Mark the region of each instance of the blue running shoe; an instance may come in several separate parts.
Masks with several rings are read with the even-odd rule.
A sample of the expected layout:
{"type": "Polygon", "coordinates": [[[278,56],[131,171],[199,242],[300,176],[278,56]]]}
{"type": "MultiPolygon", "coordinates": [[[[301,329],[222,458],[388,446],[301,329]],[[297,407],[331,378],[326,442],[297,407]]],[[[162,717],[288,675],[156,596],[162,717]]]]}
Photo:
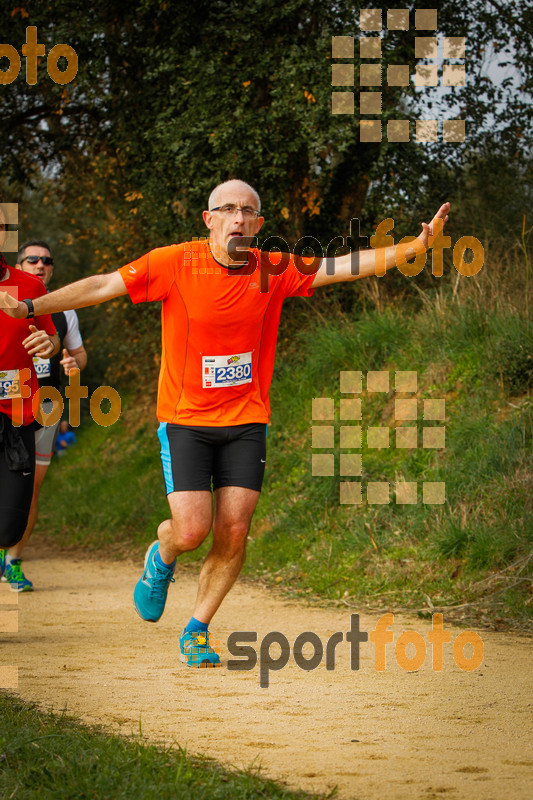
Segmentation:
{"type": "Polygon", "coordinates": [[[7,553],[7,550],[3,549],[0,548],[0,579],[3,574],[5,570],[5,565],[7,553]]]}
{"type": "Polygon", "coordinates": [[[214,668],[220,666],[220,659],[218,654],[209,644],[209,631],[194,632],[183,630],[180,636],[180,660],[191,667],[202,668],[214,668]]]}
{"type": "Polygon", "coordinates": [[[24,574],[21,567],[21,559],[13,559],[7,566],[5,563],[5,555],[3,558],[3,572],[1,580],[4,582],[9,583],[12,591],[22,592],[33,591],[33,583],[27,579],[24,574]]]}
{"type": "Polygon", "coordinates": [[[134,603],[136,611],[146,621],[155,622],[159,620],[164,610],[168,591],[169,583],[174,581],[173,575],[174,567],[166,568],[159,565],[154,561],[154,556],[159,548],[159,542],[155,541],[148,549],[145,558],[143,575],[136,585],[134,592],[134,603]]]}

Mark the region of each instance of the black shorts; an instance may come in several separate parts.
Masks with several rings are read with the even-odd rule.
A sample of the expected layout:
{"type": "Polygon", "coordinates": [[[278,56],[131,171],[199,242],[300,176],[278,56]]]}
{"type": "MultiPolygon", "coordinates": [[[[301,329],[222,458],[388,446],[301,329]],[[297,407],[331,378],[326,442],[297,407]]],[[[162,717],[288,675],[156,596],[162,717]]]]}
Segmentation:
{"type": "Polygon", "coordinates": [[[35,438],[34,425],[21,426],[16,429],[22,439],[30,458],[29,469],[25,471],[21,470],[13,471],[9,469],[6,457],[6,442],[8,434],[8,428],[13,428],[11,420],[7,415],[3,414],[3,441],[0,445],[0,548],[10,548],[22,539],[27,523],[32,500],[35,468],[35,438]]]}
{"type": "Polygon", "coordinates": [[[211,478],[214,490],[226,486],[237,486],[260,491],[264,475],[266,456],[266,433],[267,425],[263,423],[253,423],[227,427],[187,426],[168,423],[160,423],[158,434],[161,444],[161,456],[167,494],[176,491],[211,491],[211,478]]]}

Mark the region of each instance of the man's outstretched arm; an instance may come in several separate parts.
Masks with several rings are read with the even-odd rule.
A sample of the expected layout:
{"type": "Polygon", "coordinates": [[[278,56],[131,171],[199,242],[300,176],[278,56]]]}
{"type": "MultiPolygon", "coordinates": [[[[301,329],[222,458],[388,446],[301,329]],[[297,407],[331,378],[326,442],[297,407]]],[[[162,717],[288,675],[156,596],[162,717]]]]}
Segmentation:
{"type": "MultiPolygon", "coordinates": [[[[91,276],[66,286],[33,300],[35,316],[95,305],[128,293],[120,272],[116,271],[112,273],[91,276]]],[[[28,316],[28,309],[26,304],[15,299],[6,292],[0,291],[0,309],[11,317],[23,319],[28,316]]]]}
{"type": "MultiPolygon", "coordinates": [[[[407,259],[398,250],[398,246],[394,245],[389,247],[358,251],[358,262],[359,268],[357,274],[352,274],[353,254],[348,254],[331,259],[334,263],[334,268],[328,275],[326,259],[324,259],[311,284],[313,288],[329,284],[347,281],[352,281],[363,277],[367,277],[407,263],[407,259]]],[[[422,223],[423,231],[417,238],[426,251],[430,245],[429,237],[433,235],[433,223],[437,220],[442,220],[442,226],[448,219],[448,214],[450,207],[450,203],[444,203],[430,223],[422,223]]]]}

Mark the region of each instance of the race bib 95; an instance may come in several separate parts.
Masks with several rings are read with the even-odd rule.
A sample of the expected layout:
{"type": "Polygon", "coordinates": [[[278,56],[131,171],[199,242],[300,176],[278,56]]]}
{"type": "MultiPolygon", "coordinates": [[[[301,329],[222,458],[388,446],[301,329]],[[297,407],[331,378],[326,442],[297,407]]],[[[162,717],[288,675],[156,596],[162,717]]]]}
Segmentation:
{"type": "Polygon", "coordinates": [[[0,370],[0,400],[10,400],[21,397],[20,388],[20,383],[19,370],[0,370]]]}

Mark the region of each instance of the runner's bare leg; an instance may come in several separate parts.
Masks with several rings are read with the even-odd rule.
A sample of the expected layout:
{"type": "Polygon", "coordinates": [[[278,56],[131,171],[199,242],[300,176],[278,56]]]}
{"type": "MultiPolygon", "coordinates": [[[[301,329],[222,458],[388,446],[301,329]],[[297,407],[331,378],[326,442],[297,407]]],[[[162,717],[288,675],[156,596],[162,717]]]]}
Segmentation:
{"type": "Polygon", "coordinates": [[[161,523],[157,532],[160,544],[159,552],[163,561],[168,564],[184,552],[196,549],[206,538],[211,528],[213,515],[212,510],[212,495],[210,491],[175,491],[166,496],[169,503],[172,518],[161,523]]]}
{"type": "Polygon", "coordinates": [[[247,535],[260,492],[242,487],[222,487],[215,492],[215,514],[213,522],[211,493],[206,491],[189,491],[173,492],[167,496],[173,519],[162,522],[158,529],[161,557],[165,563],[171,563],[175,557],[186,551],[194,550],[204,541],[213,525],[213,543],[200,572],[197,598],[193,616],[208,624],[238,576],[244,561],[247,535]]]}
{"type": "Polygon", "coordinates": [[[218,489],[215,493],[215,514],[213,526],[213,543],[200,572],[196,604],[193,616],[198,620],[209,623],[238,577],[244,562],[247,538],[253,514],[260,496],[260,492],[246,488],[229,486],[218,489]]]}

